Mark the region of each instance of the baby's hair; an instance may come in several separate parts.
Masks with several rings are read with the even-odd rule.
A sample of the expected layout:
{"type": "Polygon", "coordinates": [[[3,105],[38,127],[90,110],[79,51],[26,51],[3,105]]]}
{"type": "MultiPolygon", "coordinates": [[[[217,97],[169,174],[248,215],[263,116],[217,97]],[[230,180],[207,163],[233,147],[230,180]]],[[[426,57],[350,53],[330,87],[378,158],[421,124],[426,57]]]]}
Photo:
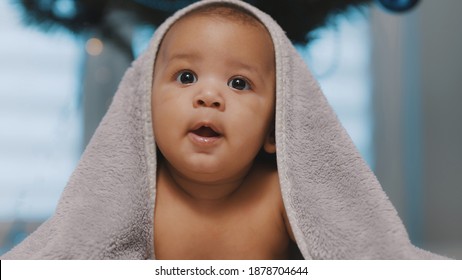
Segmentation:
{"type": "Polygon", "coordinates": [[[216,3],[212,4],[206,5],[193,10],[184,17],[187,17],[193,15],[202,15],[213,16],[219,19],[225,19],[238,21],[243,24],[246,24],[263,27],[264,29],[264,26],[258,18],[250,12],[241,7],[228,3],[216,3]]]}

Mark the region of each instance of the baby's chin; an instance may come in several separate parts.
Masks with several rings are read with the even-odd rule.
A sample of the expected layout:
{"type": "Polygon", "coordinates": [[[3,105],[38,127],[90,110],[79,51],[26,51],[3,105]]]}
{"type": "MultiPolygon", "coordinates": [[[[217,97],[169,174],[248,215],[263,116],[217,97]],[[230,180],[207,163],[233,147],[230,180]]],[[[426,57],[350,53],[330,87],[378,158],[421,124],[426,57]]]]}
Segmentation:
{"type": "Polygon", "coordinates": [[[213,160],[208,161],[204,160],[196,160],[189,163],[183,164],[180,166],[169,161],[169,168],[173,169],[172,171],[178,173],[182,178],[193,182],[205,184],[225,184],[242,180],[247,175],[251,168],[252,163],[241,166],[233,166],[233,168],[228,168],[229,164],[213,160]]]}
{"type": "Polygon", "coordinates": [[[238,181],[242,181],[246,176],[249,170],[244,170],[240,172],[229,172],[221,170],[214,171],[212,170],[207,170],[195,169],[185,174],[187,178],[192,181],[208,185],[214,185],[227,184],[232,183],[238,181]]]}

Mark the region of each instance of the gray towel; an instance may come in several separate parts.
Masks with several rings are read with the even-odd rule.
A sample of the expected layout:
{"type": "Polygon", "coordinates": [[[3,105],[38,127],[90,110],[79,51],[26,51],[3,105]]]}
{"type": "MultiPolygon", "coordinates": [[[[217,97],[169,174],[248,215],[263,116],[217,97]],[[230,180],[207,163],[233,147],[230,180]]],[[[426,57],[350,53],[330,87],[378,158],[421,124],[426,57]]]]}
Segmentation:
{"type": "Polygon", "coordinates": [[[151,120],[151,90],[153,66],[158,46],[167,29],[179,18],[192,9],[211,2],[229,2],[247,9],[263,22],[269,31],[274,43],[276,63],[276,129],[277,163],[284,204],[298,246],[305,259],[427,259],[440,257],[414,247],[410,242],[405,228],[374,175],[365,163],[337,118],[307,67],[277,23],[264,13],[243,2],[233,0],[229,1],[201,1],[179,11],[158,28],[147,51],[142,54],[127,71],[117,91],[112,104],[86,149],[76,169],[72,175],[60,199],[55,214],[20,244],[4,255],[2,259],[154,259],[153,225],[156,190],[156,150],[151,120]]]}

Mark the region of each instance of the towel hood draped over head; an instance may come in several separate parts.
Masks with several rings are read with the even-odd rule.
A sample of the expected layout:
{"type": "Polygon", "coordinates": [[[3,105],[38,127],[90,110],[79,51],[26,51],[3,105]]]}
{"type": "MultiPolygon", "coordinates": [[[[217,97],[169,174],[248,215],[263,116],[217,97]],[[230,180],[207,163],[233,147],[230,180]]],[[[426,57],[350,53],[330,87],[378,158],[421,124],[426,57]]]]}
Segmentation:
{"type": "Polygon", "coordinates": [[[156,189],[156,150],[151,119],[151,93],[153,66],[159,45],[168,28],[182,16],[197,7],[217,2],[231,3],[250,11],[266,26],[274,43],[276,66],[276,127],[277,163],[283,200],[298,247],[305,259],[398,259],[435,258],[440,257],[414,247],[410,242],[403,224],[374,176],[361,157],[304,63],[281,28],[268,15],[241,1],[201,1],[179,11],[158,28],[148,48],[127,71],[117,91],[112,104],[90,142],[60,199],[55,214],[19,245],[2,257],[4,259],[154,259],[153,225],[156,189]]]}

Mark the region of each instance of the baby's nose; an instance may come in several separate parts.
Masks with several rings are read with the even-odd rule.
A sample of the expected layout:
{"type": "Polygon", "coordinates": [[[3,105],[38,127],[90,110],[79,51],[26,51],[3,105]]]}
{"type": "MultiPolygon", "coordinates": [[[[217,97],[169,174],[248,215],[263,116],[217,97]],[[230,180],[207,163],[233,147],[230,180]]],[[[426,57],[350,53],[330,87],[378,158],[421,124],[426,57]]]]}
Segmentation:
{"type": "Polygon", "coordinates": [[[193,101],[193,106],[196,108],[205,107],[217,109],[222,112],[225,108],[225,102],[223,98],[219,93],[210,91],[204,91],[199,94],[196,95],[193,101]]]}
{"type": "Polygon", "coordinates": [[[196,102],[198,107],[199,106],[210,107],[219,108],[221,107],[221,103],[217,101],[211,102],[206,101],[202,99],[198,99],[196,102]]]}

